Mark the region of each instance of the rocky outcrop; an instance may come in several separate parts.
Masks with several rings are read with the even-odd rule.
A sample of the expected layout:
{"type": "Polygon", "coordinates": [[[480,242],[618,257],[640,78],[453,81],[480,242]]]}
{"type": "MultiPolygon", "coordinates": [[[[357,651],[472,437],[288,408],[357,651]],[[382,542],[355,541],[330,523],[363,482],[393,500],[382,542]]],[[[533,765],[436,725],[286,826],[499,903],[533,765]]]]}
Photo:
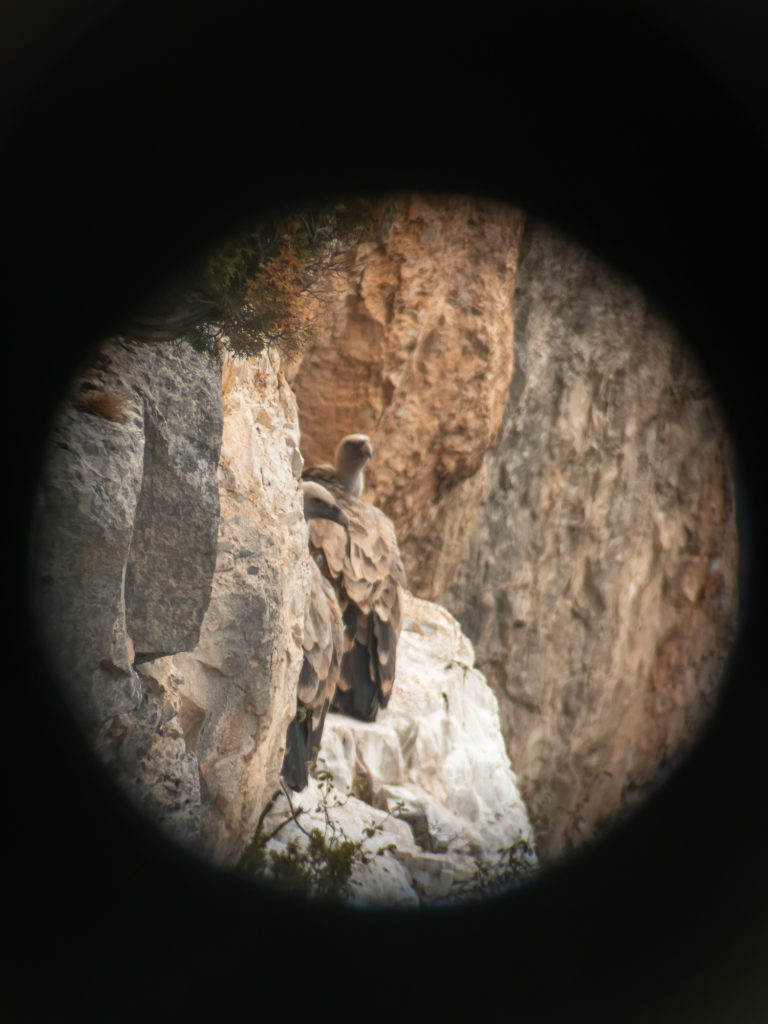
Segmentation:
{"type": "Polygon", "coordinates": [[[641,797],[688,746],[711,712],[735,623],[737,543],[729,443],[711,391],[671,326],[640,291],[545,225],[530,225],[520,268],[520,211],[467,198],[398,196],[377,241],[356,244],[326,293],[327,335],[285,377],[275,356],[214,360],[177,341],[161,345],[114,341],[98,357],[58,414],[40,487],[33,594],[44,646],[102,760],[151,818],[219,864],[237,863],[278,783],[286,728],[294,713],[309,562],[298,479],[304,462],[327,461],[342,433],[365,430],[375,441],[367,494],[394,518],[412,589],[421,598],[438,596],[462,624],[499,706],[474,671],[469,647],[439,610],[413,600],[393,702],[372,726],[330,715],[323,748],[341,790],[352,787],[349,808],[394,827],[411,858],[387,859],[390,882],[368,875],[367,891],[398,900],[430,900],[456,888],[472,861],[526,833],[527,821],[506,756],[512,761],[536,828],[538,855],[548,859],[584,841],[641,797]],[[439,690],[420,689],[419,676],[444,681],[439,690]],[[403,800],[406,817],[393,825],[392,807],[403,800]]]}
{"type": "Polygon", "coordinates": [[[350,251],[346,269],[334,268],[328,291],[325,338],[309,351],[291,375],[300,411],[302,450],[308,464],[332,460],[336,444],[347,432],[369,433],[376,452],[366,475],[369,492],[395,523],[410,584],[414,592],[428,598],[442,592],[460,562],[482,485],[477,475],[485,453],[500,428],[513,366],[513,299],[518,246],[523,222],[520,211],[485,200],[407,195],[393,200],[389,219],[377,242],[364,241],[350,251]]]}
{"type": "Polygon", "coordinates": [[[44,651],[72,701],[72,708],[114,776],[149,814],[185,838],[194,833],[199,791],[195,766],[181,738],[176,715],[147,684],[135,667],[149,652],[169,653],[196,644],[211,591],[219,513],[216,473],[222,426],[219,365],[185,345],[146,345],[116,340],[102,347],[88,371],[74,383],[53,424],[49,453],[41,474],[33,556],[32,601],[44,651]]]}
{"type": "Polygon", "coordinates": [[[41,482],[33,593],[44,648],[101,760],[139,807],[174,838],[225,864],[234,861],[250,838],[264,804],[277,785],[287,724],[295,711],[295,688],[301,661],[301,625],[310,568],[298,479],[302,468],[295,401],[279,369],[266,354],[249,361],[213,358],[181,343],[145,344],[118,340],[104,347],[58,413],[41,482]]]}
{"type": "Polygon", "coordinates": [[[140,667],[170,705],[176,707],[187,747],[198,763],[201,791],[200,845],[204,854],[219,864],[234,864],[257,827],[259,816],[278,784],[288,725],[296,712],[296,686],[302,659],[301,634],[309,577],[308,535],[298,481],[303,463],[298,449],[298,426],[294,398],[281,373],[266,354],[250,360],[225,360],[222,375],[224,427],[218,472],[221,514],[218,532],[218,554],[210,601],[195,650],[140,667]]]}
{"type": "Polygon", "coordinates": [[[540,855],[551,858],[595,834],[600,824],[625,811],[685,750],[709,716],[735,628],[737,547],[730,451],[715,399],[673,327],[642,293],[580,247],[535,223],[520,243],[520,212],[471,199],[398,198],[381,241],[357,246],[328,326],[328,342],[304,357],[295,377],[307,461],[328,460],[337,438],[350,429],[370,433],[376,450],[367,479],[370,497],[394,517],[412,592],[446,605],[459,619],[500,702],[503,734],[536,826],[540,855]]]}
{"type": "MultiPolygon", "coordinates": [[[[267,849],[285,852],[292,841],[302,848],[312,827],[327,833],[331,825],[354,842],[360,841],[370,861],[356,860],[351,879],[351,900],[358,905],[414,906],[448,899],[476,884],[482,866],[490,870],[499,862],[499,850],[522,842],[529,847],[517,865],[522,876],[536,867],[532,832],[502,738],[496,698],[474,665],[474,650],[451,615],[438,606],[404,593],[404,620],[398,648],[398,675],[389,704],[371,724],[334,713],[328,714],[318,762],[334,779],[330,787],[315,782],[292,798],[293,809],[303,808],[298,825],[290,822],[269,842],[267,849]],[[364,828],[377,829],[373,835],[365,835],[364,828]]],[[[292,812],[284,795],[279,795],[262,824],[267,835],[292,812]]]]}
{"type": "MultiPolygon", "coordinates": [[[[302,469],[296,401],[273,354],[246,359],[204,355],[181,343],[150,344],[116,340],[104,346],[59,411],[41,484],[35,565],[37,617],[48,656],[101,760],[124,791],[168,835],[218,864],[236,865],[278,787],[287,727],[295,713],[304,613],[309,584],[308,532],[298,480],[302,469]]],[[[356,868],[351,887],[357,904],[416,905],[452,896],[475,881],[480,864],[496,865],[499,848],[532,841],[531,829],[502,740],[496,698],[474,666],[473,648],[447,611],[406,594],[395,692],[374,724],[332,713],[326,723],[321,757],[334,776],[337,823],[349,837],[389,848],[356,868]]],[[[321,795],[316,780],[294,800],[307,807],[309,822],[321,795]]],[[[528,873],[536,862],[532,847],[518,867],[528,873]]],[[[282,795],[272,807],[266,826],[282,813],[282,795]]],[[[291,838],[287,827],[275,843],[291,838]]]]}
{"type": "Polygon", "coordinates": [[[578,246],[538,223],[528,230],[529,249],[519,269],[516,297],[516,369],[499,442],[486,459],[487,480],[464,566],[443,597],[476,645],[479,665],[498,696],[507,746],[536,825],[540,854],[550,858],[594,835],[598,825],[628,809],[693,740],[711,712],[735,626],[737,541],[730,448],[713,394],[670,322],[650,306],[646,296],[578,246]]]}

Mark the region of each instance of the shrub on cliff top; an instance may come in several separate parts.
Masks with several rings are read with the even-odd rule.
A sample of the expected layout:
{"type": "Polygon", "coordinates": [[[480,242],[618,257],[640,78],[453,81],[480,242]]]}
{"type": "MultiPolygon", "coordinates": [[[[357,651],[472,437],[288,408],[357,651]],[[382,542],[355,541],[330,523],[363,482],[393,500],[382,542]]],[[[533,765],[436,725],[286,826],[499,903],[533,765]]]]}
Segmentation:
{"type": "Polygon", "coordinates": [[[313,206],[265,220],[215,247],[190,271],[165,290],[158,302],[161,313],[144,311],[135,314],[125,328],[127,333],[157,341],[181,336],[197,349],[211,349],[220,344],[237,355],[253,355],[272,345],[290,357],[310,347],[337,286],[337,276],[353,247],[360,241],[382,237],[396,201],[362,198],[313,206]]]}

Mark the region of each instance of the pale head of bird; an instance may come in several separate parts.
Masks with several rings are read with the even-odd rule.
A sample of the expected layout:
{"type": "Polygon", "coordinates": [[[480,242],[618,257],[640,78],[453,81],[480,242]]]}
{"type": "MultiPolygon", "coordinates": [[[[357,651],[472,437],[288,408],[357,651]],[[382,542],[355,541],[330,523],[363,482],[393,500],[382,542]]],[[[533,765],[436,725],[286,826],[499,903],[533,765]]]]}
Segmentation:
{"type": "Polygon", "coordinates": [[[359,498],[364,490],[363,469],[374,454],[372,444],[369,437],[363,434],[351,434],[344,437],[336,448],[335,457],[335,467],[337,475],[347,491],[359,498]]]}
{"type": "Polygon", "coordinates": [[[323,486],[313,481],[302,481],[304,513],[306,520],[322,518],[335,522],[348,529],[349,523],[347,516],[338,504],[332,494],[323,486]]]}
{"type": "Polygon", "coordinates": [[[302,481],[305,520],[309,521],[313,519],[326,519],[339,524],[343,527],[346,533],[345,550],[346,558],[350,559],[351,549],[351,540],[349,534],[349,521],[347,516],[338,504],[332,494],[323,486],[313,481],[302,481]]]}

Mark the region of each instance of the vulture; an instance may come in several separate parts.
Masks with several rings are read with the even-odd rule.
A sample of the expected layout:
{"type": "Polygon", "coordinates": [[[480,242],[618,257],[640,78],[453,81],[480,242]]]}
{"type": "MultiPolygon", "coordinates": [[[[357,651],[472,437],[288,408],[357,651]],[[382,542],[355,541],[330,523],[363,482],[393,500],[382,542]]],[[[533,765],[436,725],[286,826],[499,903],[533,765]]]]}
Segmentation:
{"type": "MultiPolygon", "coordinates": [[[[320,744],[326,715],[338,680],[344,647],[344,626],[335,591],[330,583],[322,574],[316,561],[312,559],[310,591],[305,608],[302,646],[304,653],[297,689],[297,714],[287,729],[286,746],[281,775],[294,792],[304,790],[308,781],[308,763],[315,761],[320,744]]],[[[348,523],[347,517],[329,492],[317,483],[303,481],[304,518],[310,523],[319,518],[338,524],[343,539],[348,523]]]]}
{"type": "Polygon", "coordinates": [[[379,708],[387,705],[395,677],[397,644],[401,626],[401,595],[406,579],[393,524],[381,510],[362,499],[364,468],[374,453],[369,437],[362,434],[351,434],[342,439],[335,452],[335,467],[325,464],[305,470],[303,479],[320,484],[330,492],[348,519],[347,536],[332,522],[313,520],[310,524],[310,548],[324,574],[334,587],[343,616],[346,637],[343,657],[333,705],[335,709],[366,721],[374,721],[379,708]]]}

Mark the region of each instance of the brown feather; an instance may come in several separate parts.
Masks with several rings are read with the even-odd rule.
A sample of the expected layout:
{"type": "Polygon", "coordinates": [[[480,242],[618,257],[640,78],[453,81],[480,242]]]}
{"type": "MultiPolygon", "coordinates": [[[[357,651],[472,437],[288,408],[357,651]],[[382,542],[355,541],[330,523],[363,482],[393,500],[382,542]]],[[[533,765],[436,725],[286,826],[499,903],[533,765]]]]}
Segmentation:
{"type": "MultiPolygon", "coordinates": [[[[344,620],[346,639],[337,691],[350,695],[357,687],[370,692],[353,707],[349,700],[337,701],[341,709],[373,720],[379,706],[386,704],[394,682],[396,666],[396,649],[401,626],[401,596],[406,579],[393,524],[381,510],[353,494],[332,467],[324,464],[304,471],[303,479],[319,483],[329,491],[349,520],[347,533],[335,523],[313,519],[310,524],[310,547],[323,574],[333,585],[344,620]]],[[[353,435],[347,439],[373,450],[364,435],[353,435]]],[[[337,460],[345,444],[343,440],[337,450],[337,460]]],[[[364,448],[362,463],[367,455],[364,448]]]]}
{"type": "MultiPolygon", "coordinates": [[[[295,790],[302,790],[308,782],[307,763],[316,760],[326,714],[334,696],[346,644],[342,614],[336,591],[325,575],[316,558],[312,558],[309,592],[304,612],[302,645],[304,657],[297,685],[297,713],[287,732],[282,774],[287,783],[295,790]]],[[[347,530],[340,524],[347,519],[336,504],[332,495],[314,487],[304,487],[305,515],[309,516],[310,529],[324,525],[339,533],[343,550],[347,530]]]]}

